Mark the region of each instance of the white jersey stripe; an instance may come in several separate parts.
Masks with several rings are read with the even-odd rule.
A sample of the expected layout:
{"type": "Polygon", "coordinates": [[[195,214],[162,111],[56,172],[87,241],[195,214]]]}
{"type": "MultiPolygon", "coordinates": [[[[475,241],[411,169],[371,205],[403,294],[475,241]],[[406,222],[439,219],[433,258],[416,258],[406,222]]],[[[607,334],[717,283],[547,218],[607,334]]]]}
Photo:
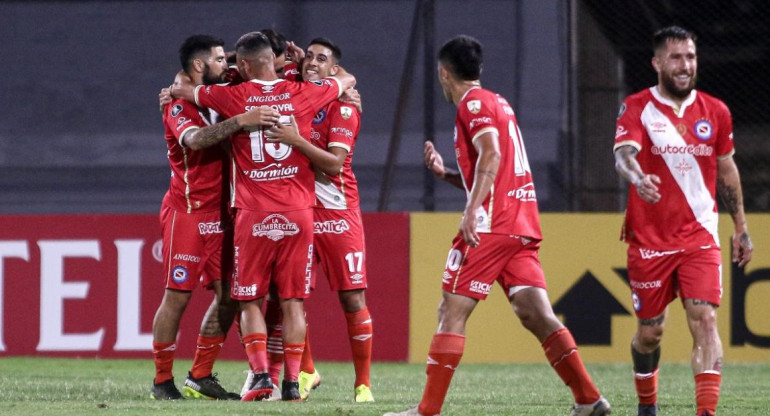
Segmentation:
{"type": "MultiPolygon", "coordinates": [[[[666,152],[661,152],[660,157],[662,157],[673,177],[676,181],[696,219],[712,237],[716,245],[719,246],[717,227],[718,216],[714,209],[715,203],[704,181],[700,167],[694,155],[683,152],[674,154],[666,152]]],[[[668,117],[667,117],[650,101],[645,107],[641,115],[642,123],[646,128],[653,145],[664,149],[666,146],[685,147],[688,146],[683,137],[678,134],[676,128],[668,117]],[[662,123],[666,124],[666,129],[657,129],[650,127],[662,123]]]]}

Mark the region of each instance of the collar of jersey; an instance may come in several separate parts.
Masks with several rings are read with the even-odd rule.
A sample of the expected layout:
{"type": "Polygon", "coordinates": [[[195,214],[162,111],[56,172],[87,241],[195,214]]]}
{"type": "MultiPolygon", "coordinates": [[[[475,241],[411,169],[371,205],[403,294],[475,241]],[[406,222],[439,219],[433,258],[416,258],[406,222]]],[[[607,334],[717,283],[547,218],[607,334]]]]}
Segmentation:
{"type": "Polygon", "coordinates": [[[477,89],[481,89],[481,87],[479,86],[474,86],[470,88],[464,93],[465,94],[461,97],[460,101],[463,101],[471,91],[477,89]]]}
{"type": "Polygon", "coordinates": [[[274,85],[280,82],[286,81],[283,79],[279,79],[281,78],[271,81],[266,81],[257,79],[253,79],[248,82],[251,82],[256,83],[264,85],[274,85]]]}
{"type": "MultiPolygon", "coordinates": [[[[683,117],[686,109],[694,102],[697,94],[697,90],[693,89],[690,93],[688,97],[683,101],[679,109],[678,117],[683,117]]],[[[659,92],[656,85],[650,88],[651,92],[655,99],[661,103],[671,107],[673,111],[676,107],[674,102],[662,96],[659,92]]]]}

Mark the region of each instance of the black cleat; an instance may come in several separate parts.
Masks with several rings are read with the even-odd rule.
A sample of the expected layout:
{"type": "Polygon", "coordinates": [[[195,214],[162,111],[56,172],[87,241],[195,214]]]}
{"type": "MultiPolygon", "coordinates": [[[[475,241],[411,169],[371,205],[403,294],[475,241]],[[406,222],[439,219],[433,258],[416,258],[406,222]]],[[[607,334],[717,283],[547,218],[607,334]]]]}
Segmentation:
{"type": "Polygon", "coordinates": [[[216,374],[197,379],[193,378],[189,372],[185,380],[184,385],[182,390],[186,398],[217,400],[240,400],[240,394],[227,392],[219,383],[216,374]]]}
{"type": "Polygon", "coordinates": [[[151,398],[158,400],[176,400],[183,399],[182,395],[176,387],[174,383],[174,379],[173,378],[159,384],[153,384],[151,391],[151,398]]]}
{"type": "Polygon", "coordinates": [[[302,401],[299,391],[299,381],[294,381],[282,380],[282,400],[285,401],[294,401],[292,402],[302,401]]]}
{"type": "Polygon", "coordinates": [[[658,408],[657,404],[649,405],[638,404],[638,411],[637,416],[657,416],[657,412],[658,408]]]}
{"type": "Polygon", "coordinates": [[[265,373],[258,373],[254,374],[249,390],[241,397],[240,401],[247,401],[262,400],[269,397],[273,388],[272,382],[268,373],[264,372],[265,373]]]}

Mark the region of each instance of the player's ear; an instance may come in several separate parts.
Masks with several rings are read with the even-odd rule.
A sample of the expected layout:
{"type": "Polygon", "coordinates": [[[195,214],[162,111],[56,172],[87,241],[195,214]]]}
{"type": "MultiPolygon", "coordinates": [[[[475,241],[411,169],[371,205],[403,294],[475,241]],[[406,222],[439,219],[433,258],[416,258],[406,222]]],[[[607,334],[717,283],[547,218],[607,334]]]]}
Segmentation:
{"type": "Polygon", "coordinates": [[[330,69],[330,75],[332,76],[336,76],[339,71],[340,67],[338,64],[334,64],[330,69]]]}
{"type": "Polygon", "coordinates": [[[198,72],[203,72],[205,64],[204,64],[203,60],[197,58],[193,60],[193,68],[198,72]]]}
{"type": "Polygon", "coordinates": [[[654,68],[656,72],[660,72],[660,61],[657,56],[658,55],[654,55],[651,60],[652,67],[654,68]]]}

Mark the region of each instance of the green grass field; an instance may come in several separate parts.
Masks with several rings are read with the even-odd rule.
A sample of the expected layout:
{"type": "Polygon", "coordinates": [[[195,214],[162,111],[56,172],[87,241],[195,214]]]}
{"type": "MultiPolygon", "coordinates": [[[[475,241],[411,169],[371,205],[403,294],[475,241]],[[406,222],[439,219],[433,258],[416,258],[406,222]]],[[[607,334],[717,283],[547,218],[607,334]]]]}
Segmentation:
{"type": "MultiPolygon", "coordinates": [[[[350,363],[316,363],[324,381],[305,403],[257,402],[244,403],[189,400],[173,402],[158,402],[150,399],[149,388],[154,372],[151,360],[117,360],[18,358],[0,358],[0,415],[138,415],[147,416],[186,415],[191,416],[228,415],[380,415],[386,411],[403,410],[419,401],[425,377],[423,365],[375,363],[372,369],[372,387],[376,403],[352,404],[353,371],[350,363]]],[[[547,365],[495,365],[461,364],[454,378],[443,415],[568,415],[571,404],[571,394],[547,365]]],[[[732,364],[725,367],[719,416],[770,416],[770,363],[756,364],[732,364]]],[[[688,364],[663,364],[660,382],[660,414],[667,416],[691,416],[695,414],[693,381],[688,364]]],[[[615,415],[635,415],[636,402],[629,364],[603,364],[587,366],[603,393],[612,403],[615,415]]],[[[218,362],[215,368],[224,387],[238,392],[244,380],[245,362],[218,362]]],[[[191,361],[180,360],[174,365],[179,387],[191,361]]]]}

